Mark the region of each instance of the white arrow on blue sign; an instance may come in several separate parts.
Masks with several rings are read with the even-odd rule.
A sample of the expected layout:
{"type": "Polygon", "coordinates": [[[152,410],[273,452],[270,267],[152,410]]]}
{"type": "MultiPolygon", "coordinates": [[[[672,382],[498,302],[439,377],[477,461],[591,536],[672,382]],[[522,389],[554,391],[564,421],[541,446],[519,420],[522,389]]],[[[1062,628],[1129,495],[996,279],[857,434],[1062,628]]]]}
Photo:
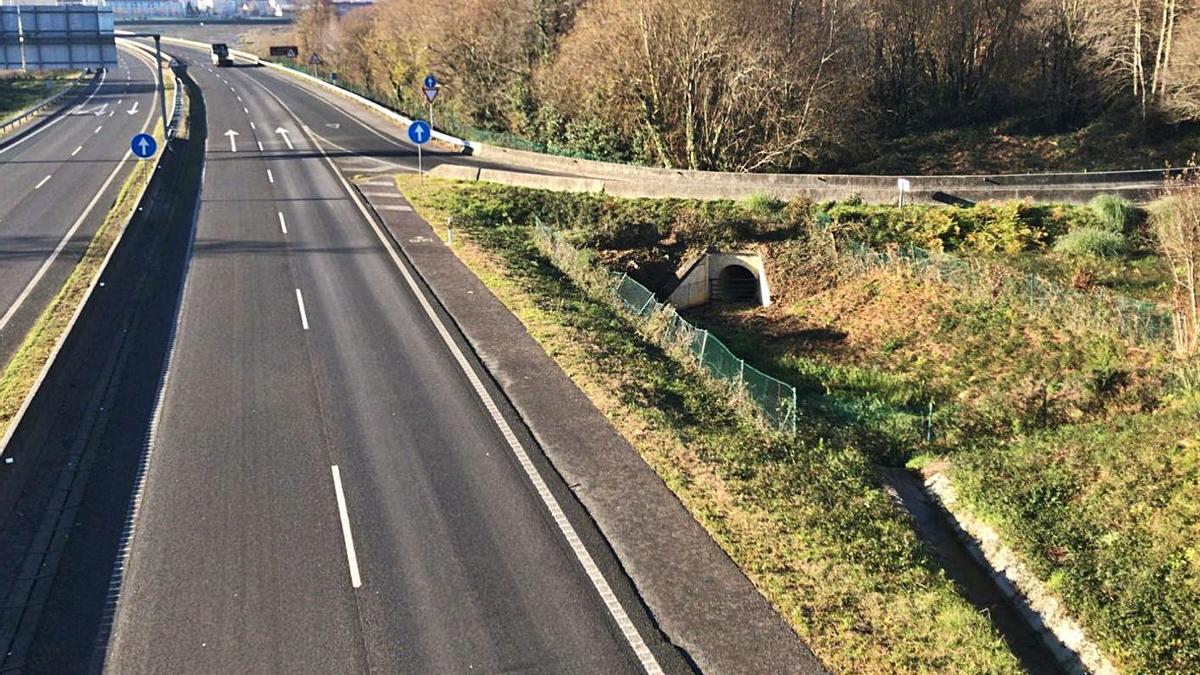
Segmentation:
{"type": "Polygon", "coordinates": [[[151,135],[144,133],[140,133],[131,138],[131,151],[138,157],[144,159],[150,158],[155,154],[157,147],[157,142],[151,135]]]}
{"type": "Polygon", "coordinates": [[[437,86],[437,80],[434,75],[430,74],[425,77],[424,82],[424,87],[428,89],[435,89],[437,86]]]}
{"type": "Polygon", "coordinates": [[[418,145],[424,144],[429,141],[431,134],[431,130],[429,124],[422,120],[415,120],[408,126],[408,136],[412,142],[418,145]]]}

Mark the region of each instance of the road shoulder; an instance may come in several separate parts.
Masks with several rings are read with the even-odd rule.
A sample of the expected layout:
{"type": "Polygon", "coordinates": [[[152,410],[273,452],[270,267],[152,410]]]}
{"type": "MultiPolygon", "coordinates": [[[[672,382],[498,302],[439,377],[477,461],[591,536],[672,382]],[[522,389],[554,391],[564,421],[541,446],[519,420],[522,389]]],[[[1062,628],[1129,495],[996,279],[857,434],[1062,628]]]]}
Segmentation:
{"type": "Polygon", "coordinates": [[[359,186],[386,229],[468,340],[558,471],[597,524],[664,633],[706,673],[750,673],[821,672],[819,662],[734,563],[690,515],[667,486],[530,335],[519,321],[439,238],[430,226],[400,198],[394,185],[385,187],[386,177],[378,175],[359,186]]]}

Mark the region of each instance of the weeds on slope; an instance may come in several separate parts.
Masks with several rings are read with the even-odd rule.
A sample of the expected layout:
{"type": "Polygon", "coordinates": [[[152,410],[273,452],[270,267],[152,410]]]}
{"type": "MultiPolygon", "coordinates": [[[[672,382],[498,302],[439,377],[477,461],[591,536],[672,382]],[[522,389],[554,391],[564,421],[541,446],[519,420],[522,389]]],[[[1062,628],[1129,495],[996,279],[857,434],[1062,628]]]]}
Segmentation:
{"type": "Polygon", "coordinates": [[[842,672],[1018,672],[1017,662],[987,621],[965,601],[933,563],[873,476],[871,456],[856,447],[824,438],[817,429],[806,429],[793,438],[776,435],[730,409],[726,394],[695,369],[646,341],[620,312],[578,287],[537,250],[524,219],[479,202],[477,195],[449,183],[400,178],[403,191],[432,224],[454,217],[457,253],[528,328],[530,332],[599,407],[829,667],[842,672]]]}

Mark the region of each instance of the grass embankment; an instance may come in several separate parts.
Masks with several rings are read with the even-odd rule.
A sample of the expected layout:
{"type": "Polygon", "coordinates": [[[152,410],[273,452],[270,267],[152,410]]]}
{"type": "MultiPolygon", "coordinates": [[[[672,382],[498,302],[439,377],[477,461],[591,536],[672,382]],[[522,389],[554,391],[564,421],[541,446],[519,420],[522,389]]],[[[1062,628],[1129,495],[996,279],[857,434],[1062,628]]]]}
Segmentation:
{"type": "MultiPolygon", "coordinates": [[[[104,220],[93,236],[86,250],[59,291],[44,309],[9,361],[0,372],[0,438],[4,438],[8,429],[53,353],[100,271],[104,261],[119,238],[127,220],[131,215],[151,175],[146,164],[138,164],[126,179],[104,220]]],[[[163,147],[163,133],[160,125],[152,133],[163,147]]]]}
{"type": "Polygon", "coordinates": [[[78,83],[78,72],[62,73],[34,74],[0,78],[0,123],[7,121],[15,114],[78,83]]]}
{"type": "Polygon", "coordinates": [[[928,571],[906,521],[893,513],[872,474],[872,464],[949,469],[961,496],[1046,581],[1114,662],[1131,672],[1188,673],[1200,670],[1200,552],[1200,415],[1200,368],[1173,358],[1162,324],[1152,324],[1170,290],[1139,211],[1101,199],[1090,207],[1006,205],[896,209],[853,204],[623,200],[483,185],[420,187],[410,181],[404,188],[441,223],[447,210],[470,229],[472,244],[461,252],[658,470],[727,550],[835,670],[941,669],[988,670],[972,659],[990,651],[973,620],[960,626],[974,636],[940,652],[924,651],[938,612],[919,617],[922,601],[952,613],[958,599],[928,571]],[[692,315],[753,365],[798,387],[801,432],[795,440],[774,438],[730,414],[720,392],[634,334],[629,323],[564,280],[526,239],[524,225],[535,213],[608,265],[661,290],[682,261],[710,246],[755,250],[766,256],[776,303],[772,308],[717,308],[692,315]],[[1118,246],[1063,245],[1074,233],[1105,231],[1118,246]],[[954,256],[905,254],[913,244],[954,256]],[[871,606],[901,607],[884,617],[871,606]],[[865,252],[850,249],[851,239],[869,245],[865,252]],[[905,596],[923,587],[923,600],[905,596]]]}
{"type": "Polygon", "coordinates": [[[540,253],[529,235],[530,201],[487,189],[401,177],[401,188],[431,224],[455,215],[457,253],[528,328],[531,334],[601,409],[828,666],[840,672],[1017,672],[1018,666],[1001,639],[934,566],[905,521],[873,478],[871,454],[852,444],[831,442],[809,428],[794,438],[778,436],[732,411],[726,394],[697,371],[644,339],[615,307],[579,289],[540,253]]]}

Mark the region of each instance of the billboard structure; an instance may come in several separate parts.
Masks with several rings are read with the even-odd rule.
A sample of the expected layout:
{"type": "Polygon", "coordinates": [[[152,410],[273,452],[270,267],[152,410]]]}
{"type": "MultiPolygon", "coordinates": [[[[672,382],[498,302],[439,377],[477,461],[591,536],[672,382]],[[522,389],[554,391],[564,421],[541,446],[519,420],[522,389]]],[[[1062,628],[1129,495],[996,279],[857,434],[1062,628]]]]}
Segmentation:
{"type": "Polygon", "coordinates": [[[117,58],[111,9],[94,6],[72,4],[68,5],[20,5],[0,6],[0,70],[70,70],[116,66],[117,58]]]}

